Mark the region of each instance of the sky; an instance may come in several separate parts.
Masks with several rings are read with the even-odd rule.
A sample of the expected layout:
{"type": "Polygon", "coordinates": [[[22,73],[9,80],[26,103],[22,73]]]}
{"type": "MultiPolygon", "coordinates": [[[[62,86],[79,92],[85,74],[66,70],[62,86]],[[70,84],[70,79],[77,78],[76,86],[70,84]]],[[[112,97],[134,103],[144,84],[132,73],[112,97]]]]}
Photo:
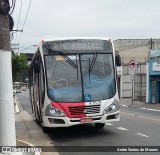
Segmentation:
{"type": "Polygon", "coordinates": [[[14,26],[14,30],[18,29],[21,30],[23,26],[23,32],[14,33],[14,37],[11,44],[19,44],[19,46],[14,46],[19,48],[19,52],[21,51],[30,52],[34,52],[36,47],[32,45],[38,45],[40,41],[47,38],[72,37],[96,37],[111,38],[112,40],[123,39],[148,39],[153,38],[157,39],[160,38],[160,0],[31,0],[31,4],[29,10],[27,18],[25,24],[24,23],[26,16],[30,0],[20,0],[16,0],[15,8],[13,12],[14,26]],[[21,1],[22,1],[22,8],[21,5],[21,1]]]}

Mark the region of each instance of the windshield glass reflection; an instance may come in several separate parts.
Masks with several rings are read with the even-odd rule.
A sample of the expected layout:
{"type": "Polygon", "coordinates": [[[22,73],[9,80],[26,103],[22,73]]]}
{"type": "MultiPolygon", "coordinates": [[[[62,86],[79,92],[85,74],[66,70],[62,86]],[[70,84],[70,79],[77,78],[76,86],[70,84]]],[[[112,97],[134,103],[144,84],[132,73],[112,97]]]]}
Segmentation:
{"type": "Polygon", "coordinates": [[[98,54],[92,53],[94,54],[69,54],[67,55],[67,59],[65,59],[66,56],[64,57],[60,55],[55,55],[45,56],[46,71],[47,77],[48,94],[51,100],[52,100],[60,102],[78,102],[89,101],[104,100],[113,97],[115,94],[115,85],[113,67],[113,63],[112,54],[98,54]],[[88,100],[85,96],[89,97],[88,100]],[[67,61],[69,57],[70,61],[67,61]]]}

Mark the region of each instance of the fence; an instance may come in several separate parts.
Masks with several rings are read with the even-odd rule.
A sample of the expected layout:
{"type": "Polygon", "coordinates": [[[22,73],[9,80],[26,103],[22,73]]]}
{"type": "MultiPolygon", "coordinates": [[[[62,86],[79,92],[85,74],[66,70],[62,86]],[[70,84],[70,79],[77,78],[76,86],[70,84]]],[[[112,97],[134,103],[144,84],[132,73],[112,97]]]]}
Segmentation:
{"type": "MultiPolygon", "coordinates": [[[[146,102],[146,63],[139,63],[136,65],[135,74],[133,89],[134,93],[133,94],[134,94],[133,99],[139,101],[146,102]]],[[[132,97],[132,82],[130,79],[129,66],[128,64],[123,64],[123,76],[122,74],[123,79],[121,80],[123,80],[122,89],[122,97],[132,97]]]]}

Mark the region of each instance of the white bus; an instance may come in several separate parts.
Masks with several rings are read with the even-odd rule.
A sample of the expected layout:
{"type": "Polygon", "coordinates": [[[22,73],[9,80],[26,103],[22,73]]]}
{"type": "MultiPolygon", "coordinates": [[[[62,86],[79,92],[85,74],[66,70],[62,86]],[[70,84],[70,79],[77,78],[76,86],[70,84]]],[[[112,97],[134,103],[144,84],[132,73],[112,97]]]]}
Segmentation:
{"type": "Polygon", "coordinates": [[[120,56],[115,53],[112,41],[110,39],[94,38],[75,38],[71,39],[63,38],[61,39],[45,40],[41,42],[36,51],[31,62],[29,70],[30,99],[32,110],[37,122],[42,124],[44,132],[47,132],[50,127],[66,127],[74,125],[89,123],[95,123],[96,128],[103,128],[106,122],[120,121],[119,101],[117,85],[117,79],[116,66],[121,66],[120,56]]]}

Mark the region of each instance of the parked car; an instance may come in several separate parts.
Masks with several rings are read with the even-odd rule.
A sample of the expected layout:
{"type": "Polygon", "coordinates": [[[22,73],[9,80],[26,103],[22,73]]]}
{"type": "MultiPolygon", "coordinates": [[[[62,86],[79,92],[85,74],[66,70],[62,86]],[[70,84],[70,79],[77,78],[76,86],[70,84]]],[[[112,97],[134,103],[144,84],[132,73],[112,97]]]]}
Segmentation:
{"type": "Polygon", "coordinates": [[[22,91],[26,91],[27,88],[24,86],[22,87],[21,88],[22,91]]]}
{"type": "Polygon", "coordinates": [[[21,86],[20,88],[16,88],[16,93],[21,93],[21,86]]]}

